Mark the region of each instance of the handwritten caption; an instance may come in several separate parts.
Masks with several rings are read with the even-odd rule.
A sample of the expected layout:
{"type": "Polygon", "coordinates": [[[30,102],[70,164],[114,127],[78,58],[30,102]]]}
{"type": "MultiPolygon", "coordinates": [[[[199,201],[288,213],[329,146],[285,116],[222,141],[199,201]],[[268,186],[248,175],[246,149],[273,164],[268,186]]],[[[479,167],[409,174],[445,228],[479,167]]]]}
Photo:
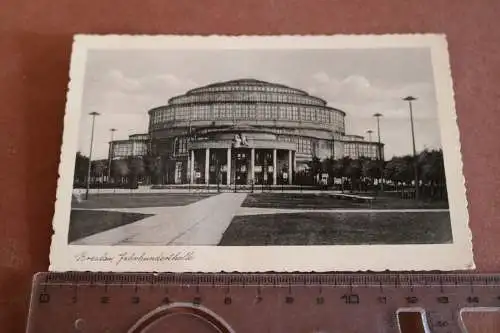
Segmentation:
{"type": "Polygon", "coordinates": [[[158,263],[169,262],[190,261],[194,259],[194,251],[177,251],[177,252],[154,254],[149,254],[146,252],[139,253],[133,252],[123,252],[116,254],[108,254],[107,252],[97,255],[89,254],[86,252],[77,253],[74,257],[77,263],[104,263],[115,264],[116,266],[124,264],[131,264],[158,263]]]}

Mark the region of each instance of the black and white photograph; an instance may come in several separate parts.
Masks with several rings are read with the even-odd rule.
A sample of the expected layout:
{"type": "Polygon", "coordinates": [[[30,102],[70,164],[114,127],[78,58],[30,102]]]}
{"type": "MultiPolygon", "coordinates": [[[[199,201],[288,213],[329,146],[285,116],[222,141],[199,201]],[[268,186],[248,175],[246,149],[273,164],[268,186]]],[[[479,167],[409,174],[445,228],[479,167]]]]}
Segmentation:
{"type": "Polygon", "coordinates": [[[216,271],[305,270],[309,271],[411,269],[469,269],[474,268],[458,131],[446,38],[442,35],[318,36],[209,36],[76,36],[74,41],[51,255],[51,270],[216,271]]]}

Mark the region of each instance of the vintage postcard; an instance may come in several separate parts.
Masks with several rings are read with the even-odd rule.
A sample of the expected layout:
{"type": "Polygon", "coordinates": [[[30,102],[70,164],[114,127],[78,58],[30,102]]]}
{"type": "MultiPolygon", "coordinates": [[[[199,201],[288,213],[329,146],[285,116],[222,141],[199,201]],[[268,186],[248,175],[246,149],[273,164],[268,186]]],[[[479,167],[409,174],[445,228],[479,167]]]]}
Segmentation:
{"type": "Polygon", "coordinates": [[[310,271],[453,270],[474,268],[464,177],[446,37],[442,35],[415,35],[261,36],[111,36],[77,35],[74,39],[52,243],[50,271],[207,271],[310,271]]]}

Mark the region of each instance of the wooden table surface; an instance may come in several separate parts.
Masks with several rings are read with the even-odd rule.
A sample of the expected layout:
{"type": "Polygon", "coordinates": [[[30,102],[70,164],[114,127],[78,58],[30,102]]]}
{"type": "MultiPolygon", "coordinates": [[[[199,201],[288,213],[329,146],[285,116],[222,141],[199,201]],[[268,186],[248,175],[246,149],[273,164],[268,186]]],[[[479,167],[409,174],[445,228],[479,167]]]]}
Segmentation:
{"type": "Polygon", "coordinates": [[[266,1],[238,0],[219,0],[164,1],[146,0],[112,1],[105,0],[1,0],[0,5],[0,215],[0,326],[2,332],[24,332],[31,277],[34,272],[47,270],[52,218],[57,176],[72,37],[73,33],[184,34],[311,34],[414,33],[423,32],[446,33],[448,37],[462,147],[477,270],[483,272],[500,271],[500,219],[498,207],[500,203],[500,41],[500,0],[406,0],[272,0],[266,1]]]}

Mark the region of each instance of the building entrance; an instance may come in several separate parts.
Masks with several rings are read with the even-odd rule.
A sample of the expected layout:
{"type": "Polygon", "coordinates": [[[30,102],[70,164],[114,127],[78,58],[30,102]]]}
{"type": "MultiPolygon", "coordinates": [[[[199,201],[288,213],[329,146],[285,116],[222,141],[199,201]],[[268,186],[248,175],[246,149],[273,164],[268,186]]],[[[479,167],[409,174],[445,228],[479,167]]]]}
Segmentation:
{"type": "Polygon", "coordinates": [[[255,156],[255,184],[273,185],[273,151],[269,149],[262,149],[256,151],[255,156]]]}
{"type": "Polygon", "coordinates": [[[227,155],[225,149],[210,149],[209,177],[209,184],[223,184],[226,182],[227,166],[227,155]]]}
{"type": "Polygon", "coordinates": [[[234,183],[238,185],[245,185],[249,183],[250,156],[250,149],[239,148],[237,149],[233,149],[232,154],[232,164],[234,165],[232,177],[234,183]]]}
{"type": "MultiPolygon", "coordinates": [[[[292,184],[293,170],[292,166],[294,165],[292,150],[269,149],[265,149],[233,147],[234,148],[212,148],[196,149],[190,150],[187,163],[189,171],[187,177],[193,184],[250,185],[250,184],[265,185],[292,184]]],[[[181,169],[178,165],[177,169],[181,169]]]]}

